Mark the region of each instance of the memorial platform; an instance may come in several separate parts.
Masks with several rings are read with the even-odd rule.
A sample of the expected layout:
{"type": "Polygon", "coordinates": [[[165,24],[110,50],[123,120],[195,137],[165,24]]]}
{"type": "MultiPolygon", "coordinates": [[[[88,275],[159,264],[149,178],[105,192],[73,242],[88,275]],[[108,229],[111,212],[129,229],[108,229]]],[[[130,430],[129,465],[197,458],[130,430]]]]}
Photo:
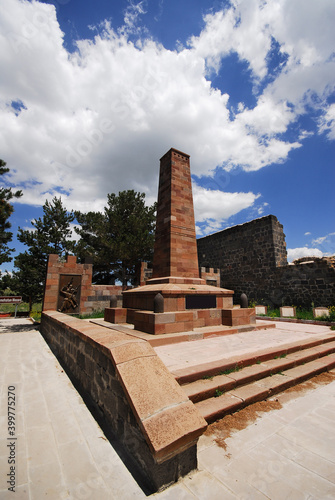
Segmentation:
{"type": "Polygon", "coordinates": [[[276,328],[276,324],[274,322],[270,322],[259,320],[254,324],[250,325],[246,324],[232,327],[224,325],[194,328],[194,330],[180,332],[169,334],[160,334],[154,335],[135,329],[133,325],[125,322],[117,324],[112,323],[103,319],[92,319],[91,322],[92,322],[110,329],[122,332],[141,339],[145,340],[154,347],[177,344],[190,341],[207,339],[224,336],[229,336],[241,333],[247,333],[276,328]]]}

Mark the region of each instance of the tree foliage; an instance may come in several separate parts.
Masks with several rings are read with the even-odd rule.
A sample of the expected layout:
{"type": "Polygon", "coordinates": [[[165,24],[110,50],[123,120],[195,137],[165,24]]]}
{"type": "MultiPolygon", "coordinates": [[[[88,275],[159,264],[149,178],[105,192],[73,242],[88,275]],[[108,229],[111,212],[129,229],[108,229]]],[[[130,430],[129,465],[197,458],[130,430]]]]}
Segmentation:
{"type": "Polygon", "coordinates": [[[89,256],[93,259],[94,269],[93,279],[95,283],[112,283],[114,279],[120,280],[125,287],[130,282],[137,285],[137,278],[141,260],[151,261],[153,252],[155,221],[156,203],[152,206],[145,206],[145,193],[137,193],[132,189],[107,196],[107,204],[103,213],[97,212],[82,213],[75,212],[77,220],[81,227],[75,229],[81,238],[77,246],[77,253],[81,256],[89,256]]]}
{"type": "MultiPolygon", "coordinates": [[[[11,226],[9,219],[14,210],[12,204],[9,202],[14,198],[18,198],[22,196],[22,191],[18,190],[13,192],[11,188],[6,188],[0,185],[0,264],[12,261],[11,253],[15,250],[8,247],[8,243],[12,240],[13,233],[8,230],[12,227],[11,226]]],[[[0,159],[0,176],[4,175],[10,171],[10,169],[6,167],[6,163],[0,159]]]]}
{"type": "Polygon", "coordinates": [[[28,250],[18,255],[15,259],[14,263],[16,270],[13,274],[17,280],[19,291],[23,298],[31,303],[42,299],[43,295],[45,278],[48,254],[57,254],[61,257],[73,252],[75,247],[75,242],[70,240],[72,232],[70,225],[74,220],[74,215],[72,211],[68,213],[62,202],[61,198],[54,197],[51,202],[46,201],[43,207],[43,217],[32,221],[32,229],[26,230],[19,228],[17,239],[27,246],[28,250]]]}
{"type": "Polygon", "coordinates": [[[17,281],[7,270],[3,273],[0,272],[0,296],[16,295],[17,285],[17,281]]]}

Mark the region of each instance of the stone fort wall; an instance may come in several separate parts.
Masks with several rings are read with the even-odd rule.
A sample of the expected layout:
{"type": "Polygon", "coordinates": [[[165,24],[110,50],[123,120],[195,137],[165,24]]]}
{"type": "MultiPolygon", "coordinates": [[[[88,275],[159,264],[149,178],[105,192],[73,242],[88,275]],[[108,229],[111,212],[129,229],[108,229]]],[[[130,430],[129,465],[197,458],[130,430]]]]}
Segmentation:
{"type": "Polygon", "coordinates": [[[275,216],[269,215],[244,224],[232,227],[197,240],[199,267],[216,267],[221,269],[221,286],[235,291],[234,301],[238,304],[241,293],[246,293],[249,299],[272,306],[291,305],[310,307],[312,303],[316,306],[329,306],[335,304],[335,266],[334,259],[318,258],[303,259],[292,266],[287,263],[287,256],[285,238],[283,227],[275,216]]]}

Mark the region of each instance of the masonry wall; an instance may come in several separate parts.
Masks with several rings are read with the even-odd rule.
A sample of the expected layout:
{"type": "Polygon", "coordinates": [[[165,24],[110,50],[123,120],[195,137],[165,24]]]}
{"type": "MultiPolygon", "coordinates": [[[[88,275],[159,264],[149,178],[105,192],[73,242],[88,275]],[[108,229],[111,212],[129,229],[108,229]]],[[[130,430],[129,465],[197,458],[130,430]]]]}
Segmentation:
{"type": "Polygon", "coordinates": [[[241,225],[235,226],[197,240],[199,261],[200,266],[217,267],[221,269],[221,286],[235,291],[234,302],[238,304],[241,293],[246,293],[250,300],[274,306],[291,305],[310,307],[313,302],[315,306],[327,306],[335,304],[335,269],[328,259],[313,259],[313,262],[288,265],[285,238],[283,227],[274,215],[269,215],[241,225]]]}
{"type": "Polygon", "coordinates": [[[81,393],[89,397],[89,402],[101,416],[112,433],[121,445],[128,458],[133,464],[150,490],[156,491],[174,482],[197,467],[197,440],[207,427],[206,422],[159,358],[149,343],[141,339],[54,311],[42,313],[41,332],[51,348],[75,382],[81,393]]]}
{"type": "Polygon", "coordinates": [[[327,307],[335,304],[335,266],[334,260],[326,258],[314,258],[308,262],[290,265],[277,269],[275,275],[269,278],[268,288],[271,290],[276,303],[282,301],[287,305],[300,305],[307,308],[313,303],[315,307],[323,306],[327,307]]]}
{"type": "Polygon", "coordinates": [[[117,300],[117,306],[122,308],[122,287],[114,285],[91,285],[87,298],[83,305],[82,312],[87,314],[94,311],[100,311],[106,308],[110,307],[111,296],[116,294],[117,300]]]}

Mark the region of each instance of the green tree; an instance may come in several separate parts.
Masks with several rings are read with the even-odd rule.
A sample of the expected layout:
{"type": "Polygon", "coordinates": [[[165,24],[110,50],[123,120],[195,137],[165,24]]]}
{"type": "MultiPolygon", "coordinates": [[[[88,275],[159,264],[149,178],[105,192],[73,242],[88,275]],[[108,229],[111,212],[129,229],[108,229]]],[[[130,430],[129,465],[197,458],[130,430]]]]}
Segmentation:
{"type": "Polygon", "coordinates": [[[7,271],[6,270],[4,274],[0,272],[0,295],[2,296],[15,295],[17,294],[17,280],[7,271]]]}
{"type": "Polygon", "coordinates": [[[121,191],[118,195],[112,194],[107,195],[107,204],[103,213],[97,212],[90,212],[86,214],[75,212],[76,218],[81,227],[75,229],[81,238],[77,246],[77,254],[81,256],[89,256],[93,259],[94,269],[93,279],[95,283],[109,283],[118,278],[125,288],[128,283],[137,284],[141,260],[151,261],[153,252],[156,205],[145,206],[145,193],[138,193],[133,190],[121,191]]]}
{"type": "Polygon", "coordinates": [[[25,300],[29,302],[31,308],[33,302],[40,301],[43,296],[48,254],[57,254],[62,257],[74,252],[75,246],[75,242],[70,239],[72,233],[70,225],[75,219],[73,212],[68,212],[63,206],[61,198],[54,197],[51,202],[46,201],[43,207],[43,217],[32,221],[32,230],[26,230],[19,228],[17,239],[22,243],[28,246],[28,250],[18,255],[15,259],[14,264],[16,269],[14,275],[19,285],[19,291],[25,300]]]}
{"type": "MultiPolygon", "coordinates": [[[[9,202],[14,198],[18,198],[22,196],[22,191],[18,190],[13,193],[11,188],[6,188],[0,185],[0,264],[12,261],[11,253],[15,250],[8,247],[8,243],[12,240],[13,232],[8,231],[11,227],[9,219],[14,210],[12,204],[9,202]]],[[[0,176],[4,175],[10,171],[10,169],[6,167],[6,163],[0,159],[0,176]]]]}

